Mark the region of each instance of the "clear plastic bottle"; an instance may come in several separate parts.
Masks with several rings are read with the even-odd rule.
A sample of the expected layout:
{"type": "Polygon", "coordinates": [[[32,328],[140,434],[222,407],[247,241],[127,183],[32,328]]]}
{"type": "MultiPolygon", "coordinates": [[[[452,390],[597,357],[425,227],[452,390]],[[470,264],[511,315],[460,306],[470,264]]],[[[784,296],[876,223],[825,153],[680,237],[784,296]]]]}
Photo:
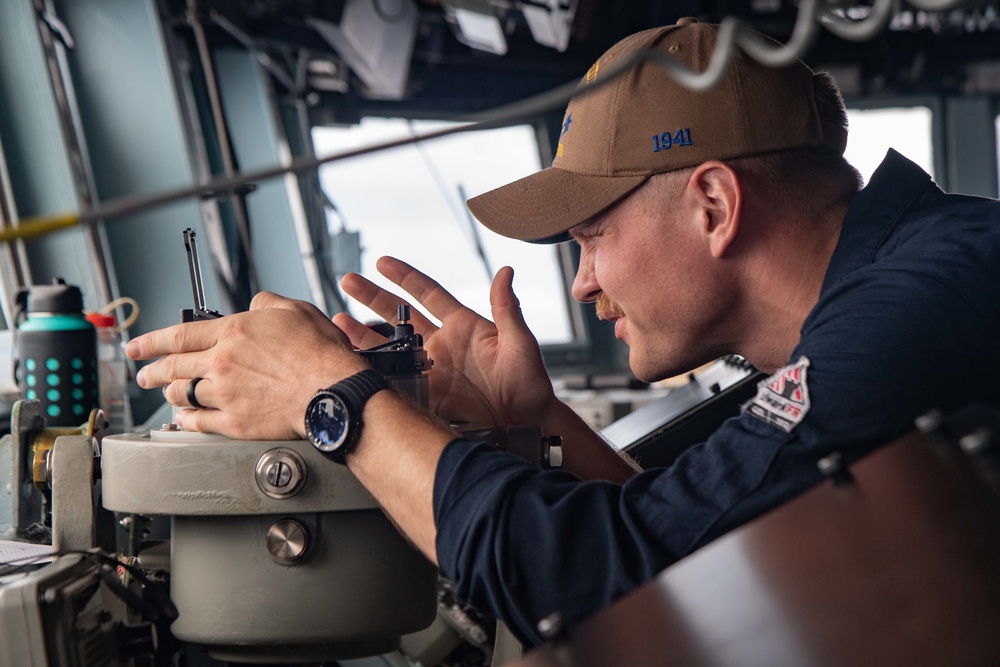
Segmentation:
{"type": "Polygon", "coordinates": [[[89,313],[86,318],[96,327],[98,340],[98,370],[99,404],[109,423],[109,433],[114,434],[127,433],[133,426],[131,408],[128,390],[128,370],[125,352],[119,332],[116,319],[113,315],[97,313],[89,313]]]}

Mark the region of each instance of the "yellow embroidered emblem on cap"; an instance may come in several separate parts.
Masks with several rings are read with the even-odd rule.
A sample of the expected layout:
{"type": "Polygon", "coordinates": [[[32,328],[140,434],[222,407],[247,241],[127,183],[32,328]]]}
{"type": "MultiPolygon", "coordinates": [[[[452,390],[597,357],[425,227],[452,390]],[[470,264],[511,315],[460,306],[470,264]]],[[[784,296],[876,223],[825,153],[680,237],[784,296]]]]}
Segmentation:
{"type": "Polygon", "coordinates": [[[600,61],[598,61],[587,71],[585,79],[587,83],[591,83],[596,77],[599,69],[600,61]]]}

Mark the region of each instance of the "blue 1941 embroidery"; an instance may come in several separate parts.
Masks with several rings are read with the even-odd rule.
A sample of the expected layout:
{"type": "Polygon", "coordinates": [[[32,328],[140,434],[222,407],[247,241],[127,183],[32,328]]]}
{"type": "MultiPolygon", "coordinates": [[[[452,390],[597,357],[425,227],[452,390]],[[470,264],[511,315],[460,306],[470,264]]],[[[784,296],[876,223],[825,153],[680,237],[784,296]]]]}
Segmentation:
{"type": "Polygon", "coordinates": [[[672,136],[670,132],[665,132],[659,135],[653,135],[652,137],[654,144],[653,152],[657,152],[670,149],[673,145],[684,146],[692,145],[692,142],[689,128],[677,130],[672,136]]]}

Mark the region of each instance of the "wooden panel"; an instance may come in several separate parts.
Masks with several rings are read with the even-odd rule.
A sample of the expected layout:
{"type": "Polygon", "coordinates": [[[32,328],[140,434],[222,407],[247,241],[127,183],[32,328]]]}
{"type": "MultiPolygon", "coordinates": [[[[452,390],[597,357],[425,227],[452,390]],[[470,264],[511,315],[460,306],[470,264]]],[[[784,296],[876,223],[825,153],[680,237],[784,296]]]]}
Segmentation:
{"type": "Polygon", "coordinates": [[[781,666],[1000,665],[1000,501],[958,446],[934,446],[917,433],[884,447],[850,469],[855,482],[837,486],[828,481],[769,514],[733,532],[674,565],[651,582],[567,633],[565,639],[540,648],[514,664],[518,667],[688,665],[709,666],[781,666]]]}

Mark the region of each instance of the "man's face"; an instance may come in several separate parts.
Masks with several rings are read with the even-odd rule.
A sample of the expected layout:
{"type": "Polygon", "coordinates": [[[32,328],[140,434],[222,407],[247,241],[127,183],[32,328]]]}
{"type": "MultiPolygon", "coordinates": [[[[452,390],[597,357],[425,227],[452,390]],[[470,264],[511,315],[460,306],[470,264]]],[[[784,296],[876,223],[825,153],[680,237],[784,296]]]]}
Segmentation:
{"type": "Polygon", "coordinates": [[[581,263],[571,292],[578,301],[596,303],[599,317],[614,322],[615,336],[630,346],[630,365],[636,376],[648,382],[683,373],[728,352],[723,323],[732,303],[731,277],[725,275],[723,263],[710,255],[697,205],[686,193],[683,179],[646,185],[598,216],[569,230],[581,249],[581,263]],[[665,189],[668,182],[674,188],[673,193],[665,189]]]}

